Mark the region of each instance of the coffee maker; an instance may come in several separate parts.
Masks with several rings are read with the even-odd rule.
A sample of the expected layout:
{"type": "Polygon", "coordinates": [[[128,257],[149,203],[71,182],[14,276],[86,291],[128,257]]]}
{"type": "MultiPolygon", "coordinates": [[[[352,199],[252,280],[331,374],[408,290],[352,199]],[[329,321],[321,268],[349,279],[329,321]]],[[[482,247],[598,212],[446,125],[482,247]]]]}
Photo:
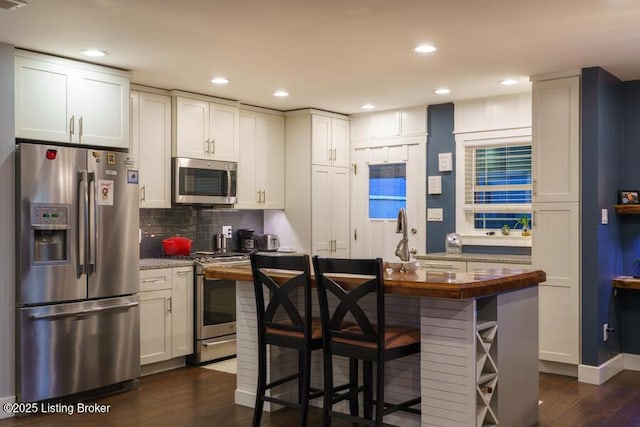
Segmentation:
{"type": "Polygon", "coordinates": [[[248,253],[255,251],[256,247],[255,230],[253,229],[238,229],[237,234],[237,238],[240,251],[248,253]]]}

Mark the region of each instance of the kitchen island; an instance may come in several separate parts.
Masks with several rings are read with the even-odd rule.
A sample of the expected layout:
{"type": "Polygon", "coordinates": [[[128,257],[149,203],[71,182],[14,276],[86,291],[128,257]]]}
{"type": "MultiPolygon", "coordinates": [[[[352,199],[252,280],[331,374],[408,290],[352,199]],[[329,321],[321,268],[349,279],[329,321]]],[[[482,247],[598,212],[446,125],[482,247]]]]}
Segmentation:
{"type": "MultiPolygon", "coordinates": [[[[503,268],[461,273],[421,270],[412,273],[388,272],[385,276],[387,323],[412,326],[421,329],[421,354],[388,363],[385,382],[387,401],[394,402],[415,394],[420,389],[422,416],[399,413],[385,417],[385,423],[396,425],[431,426],[510,425],[527,426],[538,422],[538,283],[545,281],[545,273],[538,270],[511,269],[503,268]]],[[[235,400],[238,404],[253,406],[255,397],[257,328],[251,271],[249,266],[209,267],[205,273],[208,278],[237,280],[238,373],[235,400]]],[[[273,379],[289,373],[295,367],[296,355],[284,349],[273,349],[269,355],[269,368],[273,379]]],[[[313,386],[322,386],[321,353],[313,356],[313,386]]],[[[348,374],[348,361],[335,358],[335,383],[341,382],[348,374]]],[[[288,396],[295,390],[283,389],[275,393],[288,396]]],[[[319,398],[313,404],[322,406],[319,398]]],[[[273,410],[268,404],[264,410],[273,410]]]]}

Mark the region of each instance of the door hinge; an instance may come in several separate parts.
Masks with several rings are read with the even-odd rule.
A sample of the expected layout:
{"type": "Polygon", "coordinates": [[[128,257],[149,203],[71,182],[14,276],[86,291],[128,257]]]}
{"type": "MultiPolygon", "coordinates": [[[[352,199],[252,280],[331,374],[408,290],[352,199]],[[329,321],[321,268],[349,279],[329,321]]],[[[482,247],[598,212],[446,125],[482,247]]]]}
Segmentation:
{"type": "Polygon", "coordinates": [[[352,164],[353,170],[354,175],[357,175],[357,163],[354,163],[352,164]]]}
{"type": "Polygon", "coordinates": [[[357,229],[354,229],[354,240],[357,240],[357,229]]]}

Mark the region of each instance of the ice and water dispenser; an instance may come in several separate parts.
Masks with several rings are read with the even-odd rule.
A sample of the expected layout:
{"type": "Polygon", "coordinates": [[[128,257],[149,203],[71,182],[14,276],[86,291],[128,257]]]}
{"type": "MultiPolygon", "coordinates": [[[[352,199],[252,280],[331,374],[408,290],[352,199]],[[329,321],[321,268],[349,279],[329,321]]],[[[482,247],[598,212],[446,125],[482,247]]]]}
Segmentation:
{"type": "Polygon", "coordinates": [[[69,260],[69,250],[68,246],[70,238],[69,234],[71,227],[70,222],[69,211],[70,207],[66,205],[31,204],[31,224],[33,248],[32,255],[33,253],[32,263],[55,263],[64,262],[69,260]]]}

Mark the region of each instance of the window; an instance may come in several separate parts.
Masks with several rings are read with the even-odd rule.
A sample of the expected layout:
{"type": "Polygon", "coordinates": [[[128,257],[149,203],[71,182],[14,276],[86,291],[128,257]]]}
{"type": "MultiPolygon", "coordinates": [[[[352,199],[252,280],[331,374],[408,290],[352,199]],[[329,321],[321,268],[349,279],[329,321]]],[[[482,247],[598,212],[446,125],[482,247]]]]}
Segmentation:
{"type": "Polygon", "coordinates": [[[472,230],[500,229],[504,224],[514,229],[518,218],[525,216],[531,218],[532,175],[531,162],[531,144],[519,142],[502,142],[498,144],[465,145],[464,209],[472,230]]]}
{"type": "Polygon", "coordinates": [[[391,164],[369,165],[369,219],[396,219],[399,209],[406,206],[406,163],[398,163],[396,164],[391,164]]]}

